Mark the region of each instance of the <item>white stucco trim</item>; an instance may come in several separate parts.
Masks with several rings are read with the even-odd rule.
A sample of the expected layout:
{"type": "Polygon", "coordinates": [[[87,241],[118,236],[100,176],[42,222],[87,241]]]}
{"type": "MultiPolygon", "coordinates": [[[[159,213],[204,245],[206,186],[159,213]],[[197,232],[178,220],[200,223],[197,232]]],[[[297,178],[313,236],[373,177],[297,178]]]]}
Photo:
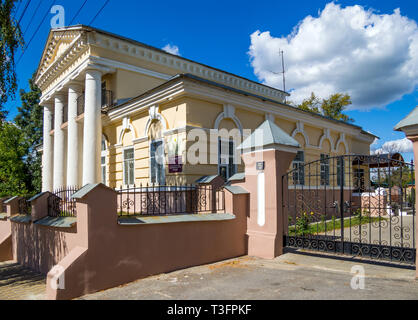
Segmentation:
{"type": "Polygon", "coordinates": [[[150,107],[149,108],[149,118],[145,127],[144,136],[148,136],[148,133],[150,125],[151,125],[152,121],[156,120],[160,122],[162,124],[164,131],[167,131],[167,122],[166,120],[159,111],[159,107],[158,104],[150,107]]]}
{"type": "Polygon", "coordinates": [[[133,142],[136,138],[136,132],[134,126],[131,124],[130,119],[128,116],[123,119],[123,127],[119,136],[118,143],[118,145],[122,145],[123,141],[123,137],[126,131],[130,131],[132,136],[132,140],[133,142]]]}
{"type": "Polygon", "coordinates": [[[328,140],[330,144],[330,152],[335,152],[333,140],[330,133],[330,129],[325,127],[324,132],[320,139],[319,145],[319,149],[321,149],[322,151],[323,146],[323,142],[326,140],[328,140]]]}
{"type": "Polygon", "coordinates": [[[343,154],[347,154],[349,153],[349,149],[347,143],[345,139],[345,135],[346,134],[342,133],[341,132],[340,137],[335,146],[335,152],[338,153],[338,149],[340,144],[343,144],[345,149],[345,153],[343,154]]]}
{"type": "Polygon", "coordinates": [[[291,135],[294,139],[297,134],[301,134],[304,138],[305,142],[305,147],[316,147],[310,145],[309,137],[304,130],[304,123],[301,121],[297,121],[296,124],[296,128],[292,133],[291,135]]]}
{"type": "Polygon", "coordinates": [[[243,132],[243,128],[241,123],[239,119],[235,114],[235,107],[229,104],[224,104],[224,111],[219,114],[216,119],[214,125],[214,129],[219,130],[219,126],[222,120],[225,119],[229,119],[233,121],[239,130],[242,136],[243,132]]]}

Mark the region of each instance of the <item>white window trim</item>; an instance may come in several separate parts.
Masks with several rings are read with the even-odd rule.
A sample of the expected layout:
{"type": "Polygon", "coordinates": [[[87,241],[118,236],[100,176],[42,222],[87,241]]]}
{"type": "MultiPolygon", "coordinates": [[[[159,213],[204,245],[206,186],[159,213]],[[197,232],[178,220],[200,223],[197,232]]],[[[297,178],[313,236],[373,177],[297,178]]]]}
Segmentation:
{"type": "Polygon", "coordinates": [[[166,167],[165,162],[166,158],[165,149],[165,145],[164,138],[159,138],[161,139],[155,139],[150,141],[149,144],[149,182],[150,184],[154,183],[151,181],[152,172],[151,163],[151,144],[157,142],[162,142],[162,147],[164,151],[164,160],[162,166],[162,170],[163,174],[164,186],[166,183],[166,171],[165,173],[166,167]]]}
{"type": "Polygon", "coordinates": [[[122,153],[123,161],[122,160],[123,166],[122,164],[123,170],[123,186],[129,188],[134,187],[135,183],[135,147],[133,146],[127,146],[122,149],[122,153]],[[133,176],[134,184],[127,184],[125,180],[125,151],[131,149],[133,149],[134,153],[133,162],[134,166],[133,164],[134,171],[133,169],[133,176]]]}

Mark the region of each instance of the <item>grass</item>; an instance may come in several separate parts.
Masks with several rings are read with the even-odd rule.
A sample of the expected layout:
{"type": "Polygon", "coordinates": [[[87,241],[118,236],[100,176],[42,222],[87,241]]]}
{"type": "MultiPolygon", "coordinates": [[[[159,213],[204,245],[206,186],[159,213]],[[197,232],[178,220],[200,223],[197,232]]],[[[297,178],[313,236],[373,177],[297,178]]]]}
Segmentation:
{"type": "MultiPolygon", "coordinates": [[[[334,216],[333,219],[329,221],[323,221],[310,223],[306,225],[302,226],[300,224],[289,226],[289,236],[302,235],[310,235],[319,234],[336,230],[341,229],[341,219],[337,219],[336,220],[334,216]]],[[[343,219],[343,224],[344,228],[367,224],[386,220],[388,219],[380,217],[356,216],[352,216],[351,219],[347,218],[343,219]]]]}

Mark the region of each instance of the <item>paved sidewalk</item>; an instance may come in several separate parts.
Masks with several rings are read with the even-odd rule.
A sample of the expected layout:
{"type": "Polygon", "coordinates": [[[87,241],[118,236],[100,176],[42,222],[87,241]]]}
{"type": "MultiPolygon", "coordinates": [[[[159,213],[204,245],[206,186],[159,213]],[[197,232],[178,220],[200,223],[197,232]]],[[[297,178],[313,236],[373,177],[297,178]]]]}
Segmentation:
{"type": "Polygon", "coordinates": [[[81,299],[116,299],[142,300],[151,299],[254,299],[394,299],[418,299],[418,283],[415,279],[415,270],[375,265],[344,259],[332,259],[321,257],[291,253],[287,253],[273,260],[266,260],[248,257],[244,257],[204,266],[200,266],[147,278],[116,288],[81,297],[81,299]],[[365,270],[365,290],[353,290],[350,285],[353,276],[350,272],[353,265],[363,266],[365,270]]]}
{"type": "Polygon", "coordinates": [[[46,277],[43,275],[25,268],[12,261],[0,263],[0,300],[41,300],[45,298],[46,282],[46,277]]]}

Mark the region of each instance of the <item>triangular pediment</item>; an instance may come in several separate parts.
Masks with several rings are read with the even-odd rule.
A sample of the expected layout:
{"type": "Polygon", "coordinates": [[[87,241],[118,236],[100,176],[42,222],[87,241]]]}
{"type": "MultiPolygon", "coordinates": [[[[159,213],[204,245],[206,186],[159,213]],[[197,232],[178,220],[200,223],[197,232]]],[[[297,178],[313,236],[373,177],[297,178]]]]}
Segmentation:
{"type": "Polygon", "coordinates": [[[38,76],[45,72],[48,68],[52,64],[63,55],[72,44],[77,39],[82,35],[83,31],[83,27],[70,27],[68,28],[54,29],[50,31],[39,65],[37,72],[37,76],[38,76]]]}

